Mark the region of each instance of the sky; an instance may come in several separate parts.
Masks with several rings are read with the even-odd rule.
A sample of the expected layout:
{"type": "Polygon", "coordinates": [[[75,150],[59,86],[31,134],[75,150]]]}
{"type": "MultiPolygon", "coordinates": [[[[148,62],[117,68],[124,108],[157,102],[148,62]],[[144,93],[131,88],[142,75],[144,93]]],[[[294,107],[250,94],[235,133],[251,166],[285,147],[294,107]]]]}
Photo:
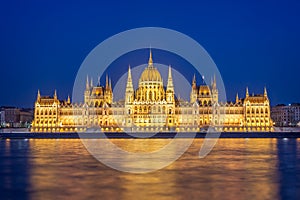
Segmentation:
{"type": "MultiPolygon", "coordinates": [[[[287,0],[277,1],[273,0],[229,1],[162,1],[158,0],[138,1],[77,1],[35,0],[13,0],[0,2],[0,69],[1,73],[0,82],[1,89],[0,98],[0,106],[33,107],[38,88],[42,95],[53,95],[54,89],[57,89],[58,97],[63,99],[72,94],[72,89],[77,72],[82,62],[92,49],[109,37],[125,30],[142,27],[162,27],[172,29],[185,34],[194,39],[204,47],[216,64],[222,76],[226,89],[228,100],[234,100],[237,91],[242,98],[248,85],[250,93],[262,93],[265,85],[272,105],[284,103],[300,102],[299,82],[300,66],[299,54],[300,38],[300,2],[287,0]]],[[[128,61],[119,64],[123,66],[125,71],[128,67],[128,61]]],[[[147,55],[141,58],[147,62],[147,55]]]]}

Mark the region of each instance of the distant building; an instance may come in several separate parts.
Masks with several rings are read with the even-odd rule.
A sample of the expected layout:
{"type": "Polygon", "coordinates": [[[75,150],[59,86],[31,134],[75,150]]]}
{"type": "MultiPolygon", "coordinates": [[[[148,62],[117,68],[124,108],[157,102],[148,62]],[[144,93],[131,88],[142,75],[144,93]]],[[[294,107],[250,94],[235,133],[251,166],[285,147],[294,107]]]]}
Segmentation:
{"type": "Polygon", "coordinates": [[[281,104],[277,105],[271,108],[271,117],[273,120],[275,124],[275,126],[296,126],[299,124],[300,120],[300,103],[294,103],[292,104],[287,105],[281,104]]]}
{"type": "Polygon", "coordinates": [[[91,129],[100,129],[104,131],[125,131],[129,130],[138,132],[161,131],[180,131],[184,132],[205,130],[210,126],[219,131],[273,131],[273,123],[270,117],[270,106],[266,88],[265,87],[263,94],[249,96],[248,87],[244,98],[236,97],[236,102],[219,102],[217,85],[215,77],[212,81],[211,85],[197,85],[195,76],[192,82],[190,100],[179,99],[175,97],[171,66],[169,70],[167,82],[167,87],[164,87],[162,78],[160,73],[154,65],[152,59],[152,55],[150,51],[148,65],[140,76],[138,87],[136,90],[133,86],[130,67],[128,70],[128,75],[126,87],[124,94],[124,100],[114,101],[111,82],[107,77],[105,86],[101,86],[99,81],[95,87],[87,78],[86,85],[86,89],[84,93],[84,102],[71,103],[70,98],[64,101],[58,99],[55,91],[53,97],[45,96],[41,96],[39,90],[35,104],[34,118],[31,131],[36,132],[68,132],[77,131],[82,132],[91,129]]]}
{"type": "Polygon", "coordinates": [[[31,109],[22,109],[14,107],[2,107],[0,108],[1,116],[1,124],[0,122],[1,127],[14,128],[25,127],[29,127],[33,119],[33,110],[31,109]]]}

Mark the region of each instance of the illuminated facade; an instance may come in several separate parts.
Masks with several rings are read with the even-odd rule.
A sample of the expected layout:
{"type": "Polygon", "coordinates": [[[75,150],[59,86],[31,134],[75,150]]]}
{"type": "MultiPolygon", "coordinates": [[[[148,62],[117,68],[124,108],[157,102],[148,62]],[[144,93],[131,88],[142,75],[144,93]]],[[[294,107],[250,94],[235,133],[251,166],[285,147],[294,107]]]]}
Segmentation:
{"type": "Polygon", "coordinates": [[[270,117],[270,106],[266,88],[264,89],[264,93],[260,95],[250,95],[247,88],[245,98],[236,97],[236,101],[224,103],[218,101],[218,91],[215,77],[210,86],[206,85],[197,85],[195,75],[192,82],[189,102],[175,97],[171,66],[169,67],[167,84],[167,88],[163,86],[163,81],[160,73],[153,64],[151,51],[148,64],[140,77],[137,90],[133,86],[130,66],[128,70],[127,84],[124,97],[126,99],[119,101],[113,101],[113,94],[111,80],[106,77],[106,86],[101,86],[99,80],[97,85],[93,87],[93,81],[90,82],[87,76],[86,86],[83,103],[71,103],[70,98],[64,101],[58,100],[56,90],[53,97],[41,96],[39,90],[35,104],[34,119],[31,130],[33,132],[72,132],[76,131],[80,132],[92,130],[101,130],[109,132],[132,131],[138,132],[167,131],[180,131],[184,132],[195,131],[205,131],[209,126],[217,131],[273,131],[273,123],[270,117]]]}

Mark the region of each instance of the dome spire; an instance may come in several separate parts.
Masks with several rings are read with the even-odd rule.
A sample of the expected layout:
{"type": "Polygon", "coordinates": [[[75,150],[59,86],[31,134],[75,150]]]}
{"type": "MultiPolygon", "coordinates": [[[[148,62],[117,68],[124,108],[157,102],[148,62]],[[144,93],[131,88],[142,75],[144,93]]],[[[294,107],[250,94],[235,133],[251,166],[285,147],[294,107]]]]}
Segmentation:
{"type": "Polygon", "coordinates": [[[152,51],[150,47],[150,52],[148,64],[148,67],[153,67],[152,53],[152,51]]]}

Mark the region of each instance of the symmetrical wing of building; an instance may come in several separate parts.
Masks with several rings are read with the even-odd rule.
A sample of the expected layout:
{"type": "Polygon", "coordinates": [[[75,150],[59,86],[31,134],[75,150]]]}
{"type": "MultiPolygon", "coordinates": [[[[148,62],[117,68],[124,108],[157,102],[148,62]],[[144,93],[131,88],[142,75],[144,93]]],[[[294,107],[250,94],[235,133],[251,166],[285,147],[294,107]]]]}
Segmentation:
{"type": "Polygon", "coordinates": [[[84,102],[80,103],[71,103],[70,98],[66,100],[62,101],[57,98],[56,90],[53,97],[45,96],[41,96],[39,90],[35,104],[34,119],[32,126],[31,131],[36,132],[82,132],[95,129],[100,129],[107,132],[133,131],[138,132],[165,131],[180,131],[184,132],[205,130],[209,127],[217,131],[273,131],[272,127],[273,123],[270,117],[270,106],[266,89],[264,89],[264,94],[250,96],[247,88],[245,98],[236,97],[236,102],[219,102],[216,79],[214,78],[211,85],[197,85],[195,77],[194,77],[191,85],[190,100],[188,101],[176,98],[174,91],[174,87],[171,67],[169,67],[167,85],[168,86],[164,87],[162,78],[160,73],[153,64],[152,55],[150,51],[148,65],[141,74],[138,84],[138,88],[134,90],[132,79],[131,70],[129,66],[126,89],[124,96],[124,100],[114,102],[111,80],[106,77],[106,86],[101,86],[99,80],[97,85],[93,87],[93,82],[90,83],[87,76],[86,87],[84,94],[84,102]]]}

